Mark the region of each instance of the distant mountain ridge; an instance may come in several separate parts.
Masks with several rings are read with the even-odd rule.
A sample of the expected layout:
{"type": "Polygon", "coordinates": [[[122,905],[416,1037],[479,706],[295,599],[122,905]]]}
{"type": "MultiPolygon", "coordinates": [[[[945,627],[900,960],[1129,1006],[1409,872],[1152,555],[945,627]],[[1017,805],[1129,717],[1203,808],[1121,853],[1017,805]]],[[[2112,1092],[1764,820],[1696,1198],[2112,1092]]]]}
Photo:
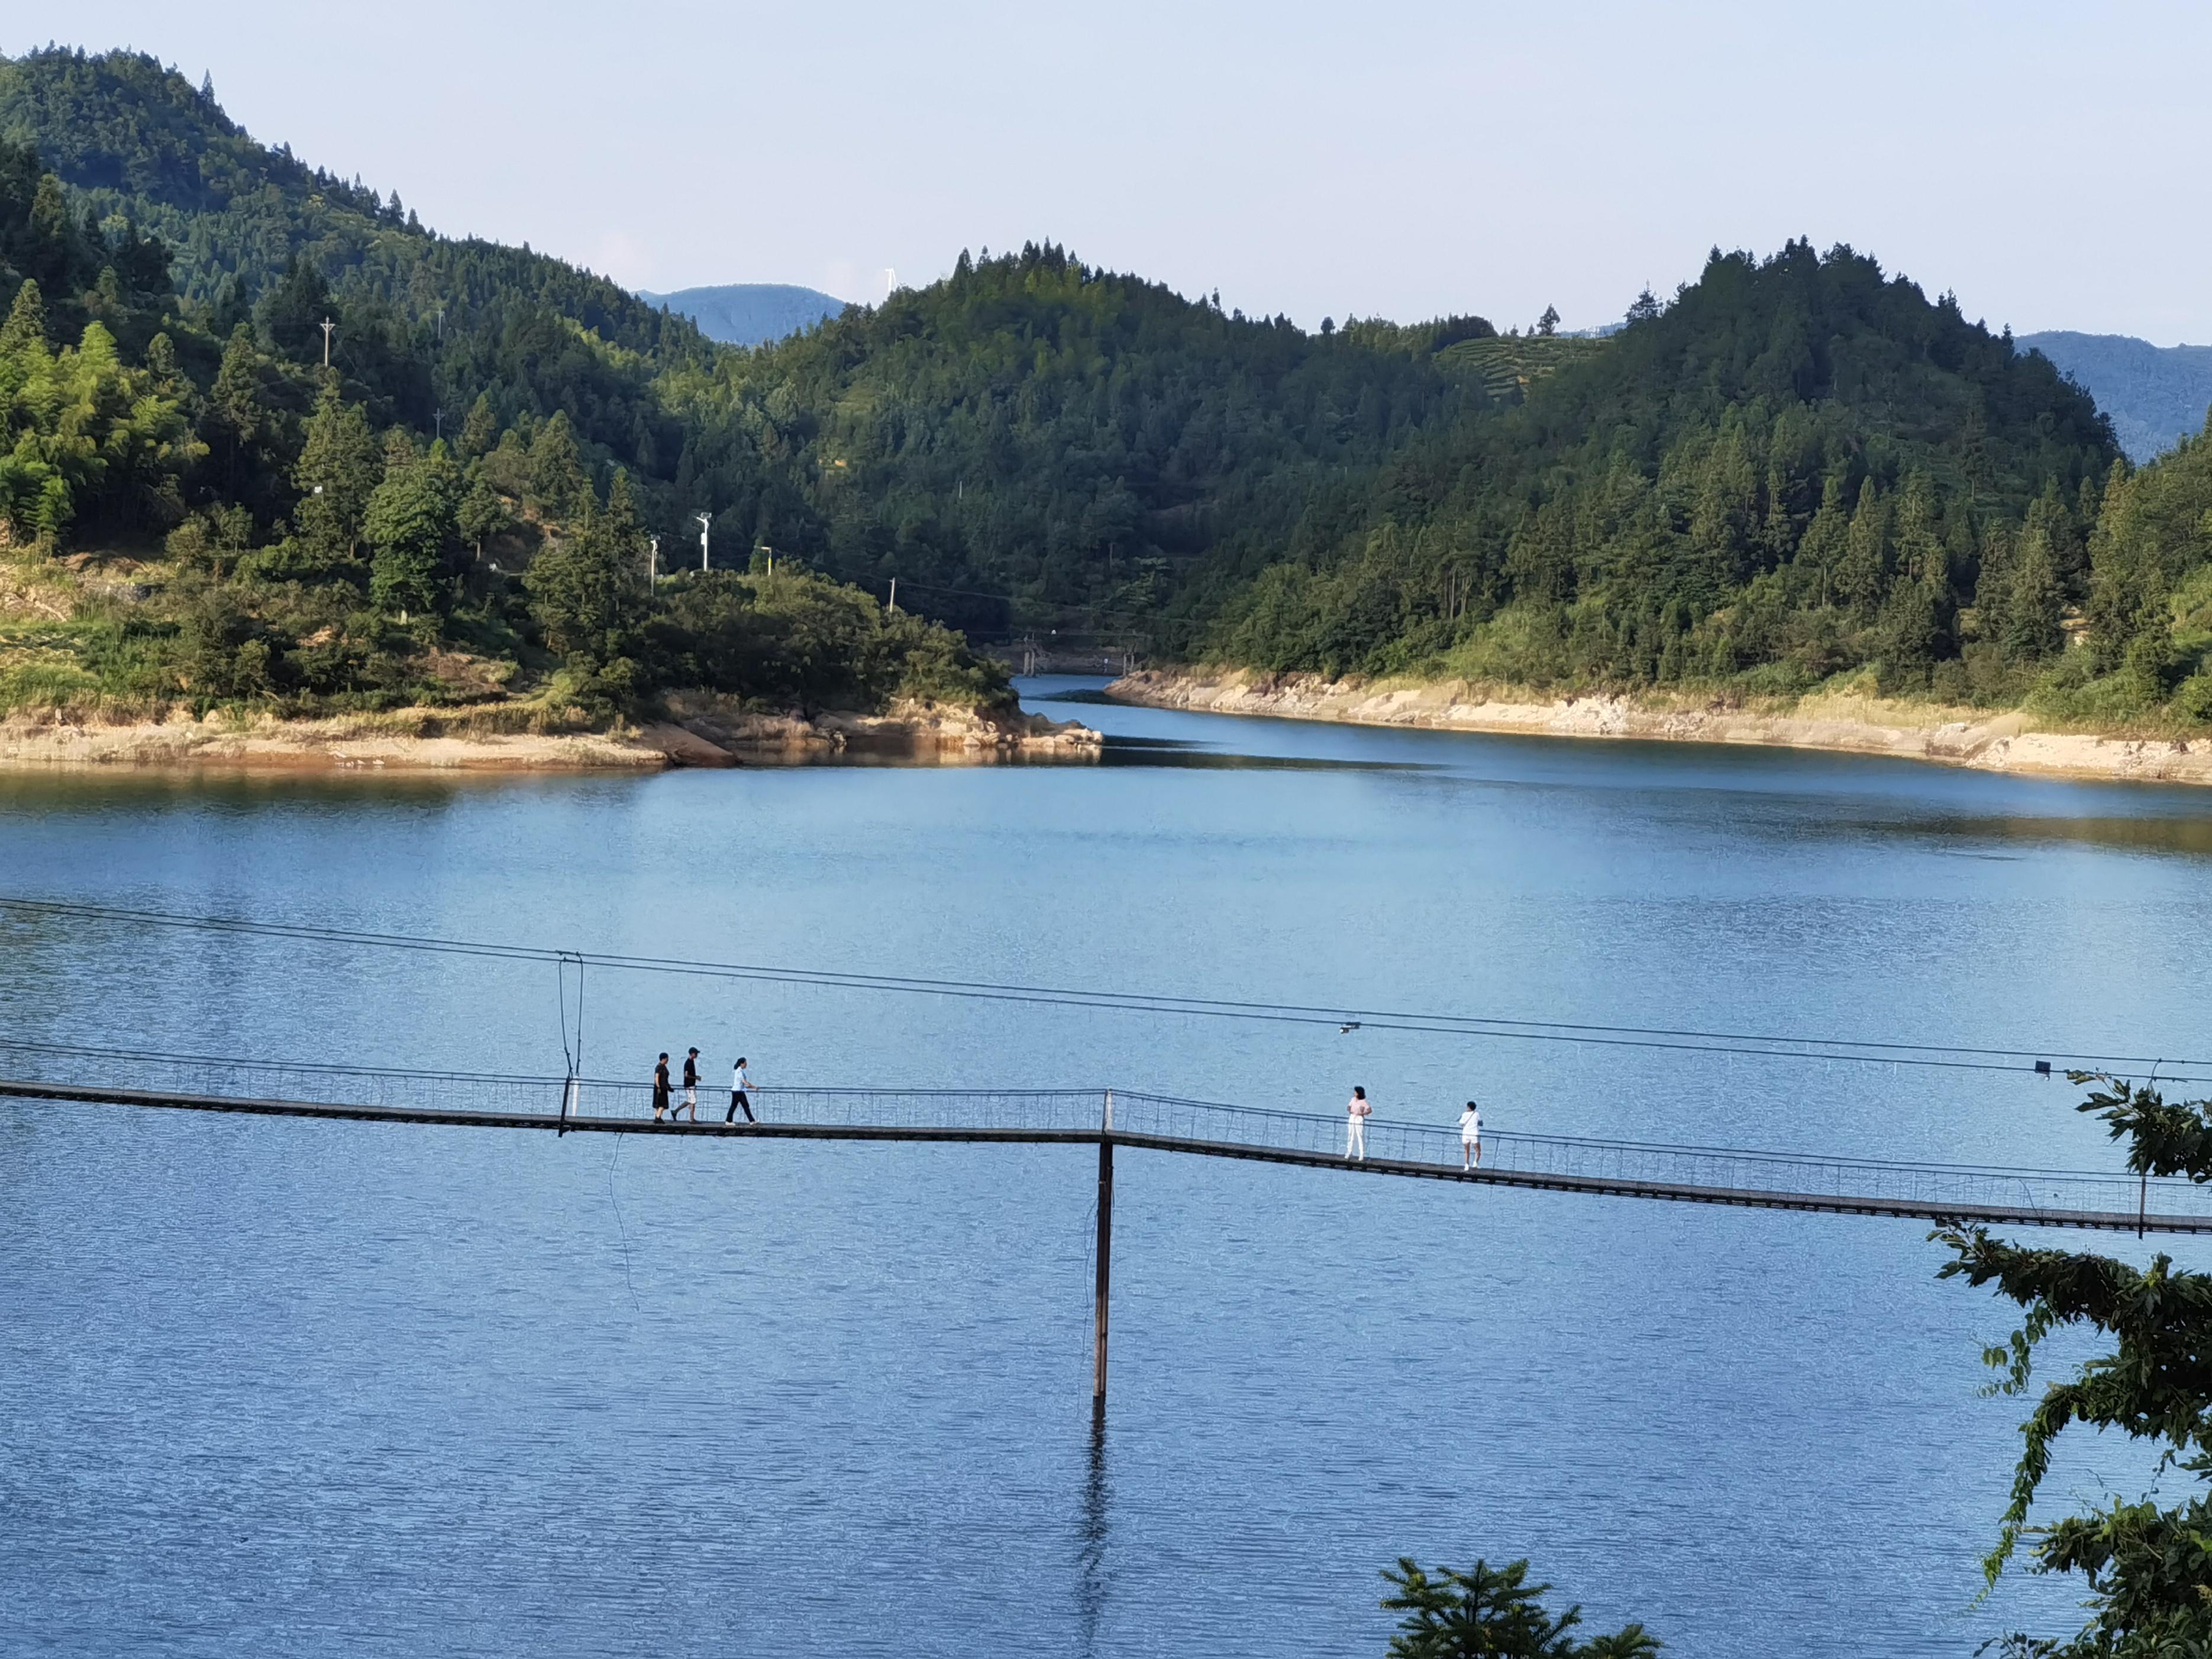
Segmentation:
{"type": "Polygon", "coordinates": [[[2019,337],[2016,343],[2024,349],[2038,350],[2087,391],[2110,417],[2123,450],[2137,464],[2145,463],[2204,428],[2209,406],[2212,406],[2212,346],[2183,344],[2164,349],[2133,337],[2053,331],[2019,337]]]}
{"type": "Polygon", "coordinates": [[[746,283],[698,287],[663,294],[638,290],[638,297],[651,306],[665,306],[671,312],[690,319],[708,337],[725,343],[750,347],[778,341],[842,313],[847,302],[803,285],[746,283]]]}

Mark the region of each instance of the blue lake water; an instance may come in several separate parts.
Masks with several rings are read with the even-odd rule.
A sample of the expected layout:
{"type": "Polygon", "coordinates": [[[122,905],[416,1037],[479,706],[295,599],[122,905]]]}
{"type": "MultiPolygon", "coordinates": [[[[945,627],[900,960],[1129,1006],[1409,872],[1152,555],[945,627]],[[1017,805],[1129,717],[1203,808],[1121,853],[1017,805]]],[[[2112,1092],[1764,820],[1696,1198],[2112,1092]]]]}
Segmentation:
{"type": "MultiPolygon", "coordinates": [[[[1933,1279],[1942,1256],[1918,1224],[1516,1194],[1124,1152],[1115,1203],[1114,1392],[1103,1442],[1091,1437],[1089,1150],[627,1139],[240,1119],[0,1102],[0,1649],[34,1654],[1376,1655],[1382,1566],[1526,1556],[1601,1628],[1640,1619],[1688,1656],[1965,1655],[1999,1628],[2070,1629],[2078,1586],[2016,1577],[1972,1607],[2010,1475],[2020,1402],[1979,1399],[1978,1346],[2011,1328],[1995,1303],[1933,1279]]],[[[1091,682],[1034,682],[1032,706],[1102,726],[1117,743],[1097,767],[744,769],[630,779],[0,777],[0,888],[16,895],[669,957],[1363,1007],[2156,1055],[2204,1055],[2203,943],[2212,919],[2212,797],[1777,751],[1381,732],[1054,702],[1091,682]]],[[[714,1082],[741,1050],[763,1083],[1120,1087],[1332,1112],[1358,1082],[1385,1115],[1445,1123],[1475,1093],[1493,1127],[1914,1158],[2110,1169],[2116,1157],[2063,1080],[1168,1018],[606,972],[586,992],[588,1069],[642,1078],[656,1050],[702,1047],[714,1082]]],[[[538,966],[79,922],[0,923],[0,1022],[14,1035],[95,1046],[558,1074],[554,976],[538,966]]],[[[2047,1488],[2062,1503],[2143,1479],[2130,1447],[2070,1446],[2047,1488]]]]}

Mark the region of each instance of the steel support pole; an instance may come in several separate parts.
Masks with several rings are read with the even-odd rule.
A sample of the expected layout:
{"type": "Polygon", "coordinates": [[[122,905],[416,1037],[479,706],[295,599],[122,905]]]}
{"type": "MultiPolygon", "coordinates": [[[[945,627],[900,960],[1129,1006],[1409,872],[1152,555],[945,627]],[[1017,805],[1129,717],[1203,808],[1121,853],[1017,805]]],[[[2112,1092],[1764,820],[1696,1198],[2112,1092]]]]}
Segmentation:
{"type": "Polygon", "coordinates": [[[1096,1253],[1094,1376],[1094,1409],[1103,1409],[1107,1390],[1110,1275],[1111,1222],[1113,1195],[1113,1142],[1103,1136],[1099,1146],[1096,1253]]]}

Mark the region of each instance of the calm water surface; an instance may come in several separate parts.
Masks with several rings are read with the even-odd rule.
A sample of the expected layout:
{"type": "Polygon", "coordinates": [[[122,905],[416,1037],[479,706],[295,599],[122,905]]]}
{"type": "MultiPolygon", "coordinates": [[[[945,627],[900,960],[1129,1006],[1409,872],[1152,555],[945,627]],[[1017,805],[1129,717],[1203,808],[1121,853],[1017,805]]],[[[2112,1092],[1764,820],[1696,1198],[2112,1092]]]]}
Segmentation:
{"type": "MultiPolygon", "coordinates": [[[[2075,1587],[2019,1579],[1970,1608],[2008,1479],[2020,1404],[1978,1399],[1978,1346],[2009,1328],[1993,1303],[1944,1285],[1919,1224],[1468,1190],[1125,1152],[1117,1188],[1114,1397],[1103,1443],[1091,1438],[1087,1353],[1092,1156],[1085,1150],[584,1139],[0,1104],[0,1649],[50,1654],[1377,1655],[1388,1641],[1376,1572],[1392,1560],[1527,1557],[1601,1625],[1641,1618],[1686,1656],[1964,1655],[2000,1627],[2069,1628],[2075,1587]]],[[[1031,701],[1123,738],[1097,768],[803,769],[548,780],[0,778],[0,884],[11,892],[372,929],[837,969],[1626,1024],[2202,1055],[2212,799],[2194,793],[2035,782],[1834,756],[1392,732],[1051,703],[1075,685],[1042,682],[1031,701]]],[[[763,1082],[1118,1086],[1329,1111],[1360,1082],[1384,1115],[1443,1122],[1474,1092],[1496,1127],[1914,1158],[2111,1168],[2063,1082],[1030,1008],[605,973],[587,990],[589,1068],[641,1076],[659,1048],[746,1053],[763,1082]]],[[[536,967],[84,924],[0,924],[0,1017],[7,1031],[98,1045],[558,1073],[553,975],[536,967]]],[[[2066,1501],[2142,1482],[2128,1447],[2073,1447],[2048,1487],[2066,1501]]]]}

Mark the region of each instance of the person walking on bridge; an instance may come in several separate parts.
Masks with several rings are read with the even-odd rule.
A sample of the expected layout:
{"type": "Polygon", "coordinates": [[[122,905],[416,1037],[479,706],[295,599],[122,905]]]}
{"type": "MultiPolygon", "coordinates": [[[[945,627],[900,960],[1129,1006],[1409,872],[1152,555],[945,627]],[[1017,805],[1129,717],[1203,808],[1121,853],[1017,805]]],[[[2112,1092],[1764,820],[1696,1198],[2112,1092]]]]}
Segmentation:
{"type": "Polygon", "coordinates": [[[657,1122],[663,1121],[664,1114],[669,1107],[671,1094],[671,1084],[668,1066],[669,1056],[665,1051],[659,1054],[653,1078],[653,1119],[657,1122]]]}
{"type": "Polygon", "coordinates": [[[1345,1157],[1346,1161],[1364,1161],[1364,1132],[1366,1120],[1372,1111],[1363,1086],[1355,1086],[1347,1106],[1347,1139],[1345,1157]]]}
{"type": "Polygon", "coordinates": [[[683,1068],[684,1099],[672,1115],[672,1118],[680,1120],[684,1112],[688,1109],[692,1121],[696,1124],[699,1080],[698,1060],[699,1050],[694,1047],[689,1049],[683,1068]]]}
{"type": "Polygon", "coordinates": [[[1481,1162],[1481,1121],[1479,1109],[1475,1101],[1470,1100],[1466,1103],[1459,1121],[1459,1124],[1463,1155],[1463,1171],[1480,1169],[1481,1162]]]}
{"type": "Polygon", "coordinates": [[[742,1108],[750,1124],[757,1121],[749,1103],[749,1090],[752,1085],[749,1075],[746,1059],[741,1055],[736,1060],[732,1077],[730,1105],[725,1119],[726,1123],[732,1122],[737,1112],[742,1108]]]}

